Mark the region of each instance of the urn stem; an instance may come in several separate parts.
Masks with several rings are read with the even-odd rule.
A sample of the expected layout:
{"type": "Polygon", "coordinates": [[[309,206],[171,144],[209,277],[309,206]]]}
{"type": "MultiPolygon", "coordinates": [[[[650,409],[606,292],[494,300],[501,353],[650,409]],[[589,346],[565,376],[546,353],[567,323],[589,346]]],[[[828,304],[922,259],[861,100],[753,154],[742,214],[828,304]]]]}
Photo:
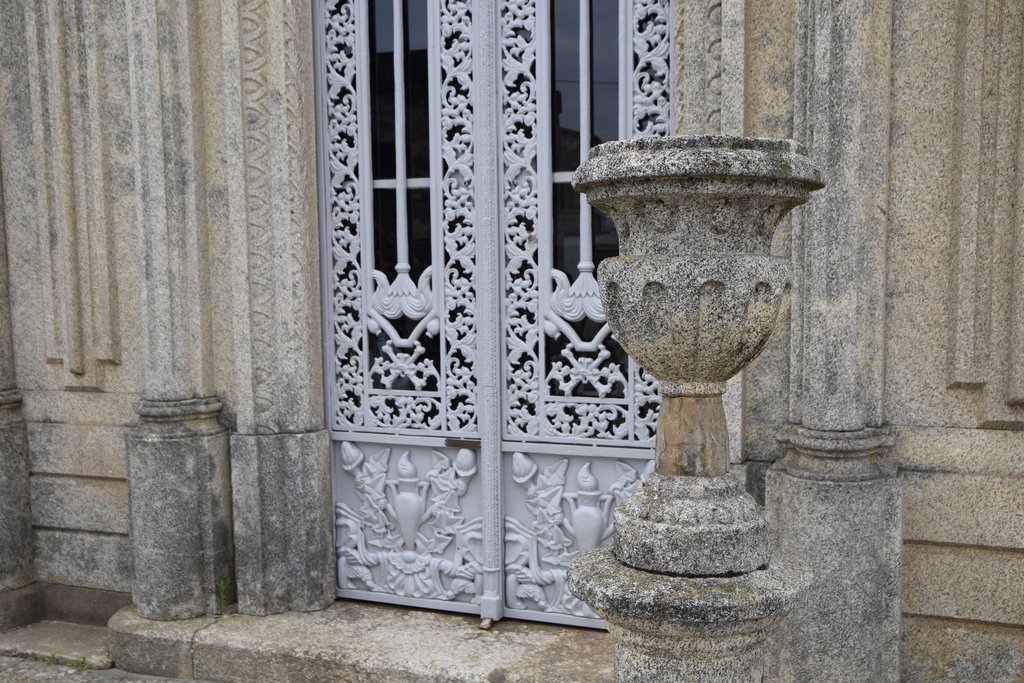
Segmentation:
{"type": "Polygon", "coordinates": [[[727,474],[729,467],[728,437],[725,413],[721,395],[706,396],[663,396],[656,436],[655,471],[659,474],[667,476],[679,476],[715,477],[727,474]]]}

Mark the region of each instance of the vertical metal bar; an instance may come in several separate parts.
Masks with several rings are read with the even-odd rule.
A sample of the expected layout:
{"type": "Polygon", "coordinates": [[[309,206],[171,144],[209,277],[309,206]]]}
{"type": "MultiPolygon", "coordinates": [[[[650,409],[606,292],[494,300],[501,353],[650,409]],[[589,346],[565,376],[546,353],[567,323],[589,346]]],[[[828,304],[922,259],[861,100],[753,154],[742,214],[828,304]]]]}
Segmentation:
{"type": "Polygon", "coordinates": [[[501,476],[501,438],[503,423],[502,359],[504,351],[502,309],[504,299],[503,284],[503,233],[500,212],[501,193],[499,176],[501,136],[493,134],[500,129],[500,3],[493,0],[475,0],[472,7],[473,25],[473,70],[472,81],[475,207],[474,223],[477,241],[475,279],[477,298],[477,346],[476,369],[478,381],[478,421],[483,499],[484,577],[480,602],[481,616],[486,619],[500,619],[503,613],[503,518],[501,476]]]}
{"type": "Polygon", "coordinates": [[[396,273],[406,273],[410,272],[408,245],[407,186],[405,136],[406,131],[404,52],[404,0],[393,0],[393,43],[394,91],[395,151],[396,161],[395,165],[396,183],[395,197],[396,209],[396,273]]]}
{"type": "MultiPolygon", "coordinates": [[[[334,335],[327,332],[332,329],[331,279],[332,267],[329,233],[332,229],[329,210],[331,189],[328,156],[329,145],[327,119],[328,102],[325,91],[326,73],[325,16],[326,8],[323,0],[312,0],[312,20],[314,59],[314,100],[315,112],[317,195],[320,259],[320,279],[323,383],[325,427],[330,431],[334,426],[334,417],[336,405],[334,335]]],[[[339,488],[335,463],[334,443],[331,439],[329,451],[331,475],[331,510],[336,505],[339,488]]],[[[338,546],[337,526],[331,523],[332,549],[338,546]]],[[[334,562],[335,580],[335,591],[338,587],[337,562],[334,562]]]]}
{"type": "MultiPolygon", "coordinates": [[[[365,370],[370,367],[367,321],[367,313],[370,309],[373,283],[372,273],[374,266],[373,251],[374,233],[373,190],[373,176],[371,138],[372,123],[371,94],[369,41],[369,0],[356,0],[357,46],[357,69],[356,84],[359,116],[358,120],[360,232],[360,254],[359,263],[363,285],[361,289],[362,299],[362,314],[360,322],[362,340],[363,396],[367,397],[371,388],[369,373],[365,370]]],[[[371,413],[364,404],[360,407],[364,415],[364,427],[372,427],[370,420],[371,413]]]]}
{"type": "MultiPolygon", "coordinates": [[[[618,85],[619,111],[618,131],[620,139],[628,139],[633,137],[633,45],[635,30],[633,22],[633,0],[619,0],[619,81],[618,85]]],[[[629,432],[627,438],[631,441],[635,440],[637,419],[636,385],[639,380],[639,368],[631,356],[627,358],[627,381],[625,391],[625,396],[629,419],[629,432]]]]}
{"type": "MultiPolygon", "coordinates": [[[[586,161],[592,137],[591,109],[592,105],[591,46],[591,13],[590,0],[579,0],[579,62],[580,84],[580,122],[579,147],[580,163],[586,161]]],[[[593,257],[592,218],[590,207],[584,195],[579,194],[579,258],[578,269],[580,273],[592,273],[594,269],[593,257]]]]}
{"type": "Polygon", "coordinates": [[[333,426],[333,418],[336,401],[334,387],[334,336],[326,332],[331,329],[332,312],[330,286],[331,260],[328,235],[331,229],[329,218],[330,173],[327,159],[330,142],[327,131],[327,104],[325,91],[326,68],[324,11],[324,0],[312,0],[312,18],[314,57],[314,94],[316,143],[315,148],[318,192],[317,196],[320,256],[319,262],[320,268],[322,351],[325,425],[330,430],[333,426]]]}
{"type": "Polygon", "coordinates": [[[448,400],[445,390],[447,386],[447,336],[444,328],[447,323],[445,299],[444,274],[446,259],[442,188],[443,160],[440,135],[441,125],[440,101],[441,97],[441,62],[440,3],[446,0],[427,0],[428,38],[427,42],[428,58],[428,89],[430,205],[431,277],[434,306],[440,327],[438,333],[439,350],[438,367],[439,377],[438,388],[441,393],[439,404],[442,431],[447,431],[447,416],[448,400]]]}
{"type": "Polygon", "coordinates": [[[553,140],[551,114],[552,96],[551,11],[550,0],[536,0],[536,78],[538,98],[537,111],[537,221],[538,277],[539,281],[537,322],[538,326],[538,366],[537,371],[539,390],[537,410],[540,437],[545,435],[545,406],[548,390],[543,378],[546,341],[543,322],[550,305],[551,298],[554,237],[553,220],[553,197],[552,150],[553,140]]]}
{"type": "Polygon", "coordinates": [[[618,90],[619,106],[619,116],[618,135],[619,139],[627,139],[632,137],[632,72],[634,29],[633,24],[632,0],[619,0],[619,86],[618,90]]]}

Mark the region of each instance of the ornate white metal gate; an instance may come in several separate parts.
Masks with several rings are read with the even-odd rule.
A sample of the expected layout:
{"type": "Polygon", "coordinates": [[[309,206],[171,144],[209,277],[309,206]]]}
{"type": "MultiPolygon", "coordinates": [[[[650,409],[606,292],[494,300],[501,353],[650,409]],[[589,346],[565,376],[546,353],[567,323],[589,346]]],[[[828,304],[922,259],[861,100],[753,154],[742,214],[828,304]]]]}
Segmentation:
{"type": "Polygon", "coordinates": [[[339,595],[476,613],[591,625],[600,623],[564,589],[564,568],[578,551],[605,541],[610,536],[611,508],[637,488],[649,462],[658,401],[653,380],[629,361],[605,325],[593,273],[598,260],[618,250],[613,228],[570,188],[570,174],[592,145],[611,139],[668,132],[668,0],[314,0],[321,77],[318,86],[326,395],[332,449],[339,595]]]}

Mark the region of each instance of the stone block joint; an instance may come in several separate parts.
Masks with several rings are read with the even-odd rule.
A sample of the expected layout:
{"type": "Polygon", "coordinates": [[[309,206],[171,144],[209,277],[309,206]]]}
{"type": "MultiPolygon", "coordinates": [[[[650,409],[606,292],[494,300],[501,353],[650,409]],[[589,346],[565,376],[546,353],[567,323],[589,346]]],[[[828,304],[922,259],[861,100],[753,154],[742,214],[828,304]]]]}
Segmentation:
{"type": "Polygon", "coordinates": [[[721,395],[726,382],[757,356],[788,314],[791,286],[789,261],[770,255],[771,238],[781,218],[823,186],[818,172],[793,141],[706,135],[612,142],[596,147],[574,176],[574,187],[614,221],[620,240],[620,256],[604,260],[597,271],[606,318],[625,350],[660,382],[663,404],[657,429],[655,469],[637,493],[615,511],[614,543],[579,556],[569,570],[568,589],[604,618],[615,640],[615,681],[762,681],[768,668],[768,638],[811,581],[801,564],[773,560],[767,517],[729,473],[728,437],[721,395]]]}

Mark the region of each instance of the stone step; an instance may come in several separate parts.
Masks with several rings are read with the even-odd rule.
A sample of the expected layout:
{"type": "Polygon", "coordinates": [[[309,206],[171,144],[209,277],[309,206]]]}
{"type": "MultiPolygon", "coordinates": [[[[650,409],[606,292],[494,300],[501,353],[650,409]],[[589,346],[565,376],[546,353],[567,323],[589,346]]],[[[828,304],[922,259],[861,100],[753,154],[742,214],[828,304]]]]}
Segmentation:
{"type": "Polygon", "coordinates": [[[0,655],[37,661],[50,664],[60,664],[83,669],[109,669],[113,665],[107,653],[107,629],[102,627],[55,621],[42,621],[28,626],[0,633],[0,655]]]}
{"type": "MultiPolygon", "coordinates": [[[[65,683],[186,683],[184,679],[173,679],[140,675],[113,668],[103,669],[95,669],[51,663],[30,658],[0,656],[0,683],[51,683],[56,680],[65,683]]],[[[187,683],[199,683],[194,681],[188,681],[187,683]]]]}
{"type": "Polygon", "coordinates": [[[612,679],[612,641],[605,631],[507,620],[496,623],[490,631],[480,630],[478,617],[340,600],[325,611],[283,614],[263,617],[231,615],[170,622],[151,621],[140,618],[132,606],[121,609],[110,621],[110,654],[117,667],[134,672],[229,683],[343,681],[366,683],[480,683],[610,683],[612,679]]]}

